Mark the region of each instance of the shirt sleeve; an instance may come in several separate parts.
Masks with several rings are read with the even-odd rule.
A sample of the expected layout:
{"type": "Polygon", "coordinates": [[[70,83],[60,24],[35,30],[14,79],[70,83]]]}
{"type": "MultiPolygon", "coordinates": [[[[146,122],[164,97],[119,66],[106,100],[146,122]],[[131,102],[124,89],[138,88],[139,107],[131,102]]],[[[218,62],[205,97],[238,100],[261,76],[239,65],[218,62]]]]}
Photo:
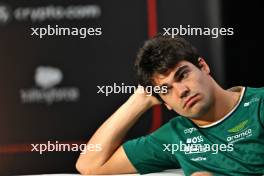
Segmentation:
{"type": "Polygon", "coordinates": [[[163,171],[163,170],[170,169],[180,168],[180,166],[174,155],[168,152],[164,151],[164,147],[162,143],[160,143],[156,138],[155,140],[155,136],[160,135],[160,133],[164,130],[160,129],[147,136],[145,136],[125,142],[123,145],[123,147],[128,158],[133,165],[140,174],[144,174],[163,171]]]}

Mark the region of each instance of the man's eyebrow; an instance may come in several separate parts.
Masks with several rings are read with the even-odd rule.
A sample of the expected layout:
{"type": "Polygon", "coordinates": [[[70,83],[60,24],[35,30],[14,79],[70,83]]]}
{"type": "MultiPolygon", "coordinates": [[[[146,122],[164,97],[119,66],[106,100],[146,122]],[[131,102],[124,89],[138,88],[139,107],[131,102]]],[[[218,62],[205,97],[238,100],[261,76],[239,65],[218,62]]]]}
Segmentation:
{"type": "MultiPolygon", "coordinates": [[[[179,76],[179,75],[182,71],[183,70],[189,67],[187,65],[183,65],[183,66],[178,67],[174,75],[174,78],[178,76],[179,76]]],[[[169,88],[171,87],[169,84],[165,83],[160,86],[161,87],[165,86],[169,88]]]]}
{"type": "Polygon", "coordinates": [[[183,70],[189,67],[186,65],[182,65],[184,66],[180,66],[176,71],[174,75],[174,77],[180,76],[179,75],[182,71],[183,70]]]}

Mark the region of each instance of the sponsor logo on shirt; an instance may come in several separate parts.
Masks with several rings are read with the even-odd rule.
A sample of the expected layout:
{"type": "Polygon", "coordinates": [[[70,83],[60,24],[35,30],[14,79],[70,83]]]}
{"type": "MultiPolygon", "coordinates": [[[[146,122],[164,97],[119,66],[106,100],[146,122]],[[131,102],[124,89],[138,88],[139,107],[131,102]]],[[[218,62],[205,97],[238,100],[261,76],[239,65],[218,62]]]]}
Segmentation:
{"type": "Polygon", "coordinates": [[[253,98],[249,101],[244,103],[244,107],[250,106],[252,103],[257,102],[261,99],[257,97],[255,97],[253,98]]]}
{"type": "Polygon", "coordinates": [[[239,123],[239,124],[232,128],[227,131],[232,134],[230,135],[226,138],[227,142],[232,143],[234,143],[238,141],[243,140],[246,138],[251,136],[252,134],[252,129],[250,128],[246,128],[246,127],[248,124],[249,120],[246,120],[239,123]]]}
{"type": "Polygon", "coordinates": [[[228,132],[232,133],[236,133],[244,129],[248,122],[248,120],[244,120],[246,121],[243,121],[234,127],[228,130],[228,132]]]}
{"type": "Polygon", "coordinates": [[[187,134],[192,134],[192,132],[197,131],[197,128],[193,127],[192,128],[188,128],[184,130],[184,133],[187,134]]]}
{"type": "Polygon", "coordinates": [[[202,136],[201,135],[199,136],[194,137],[190,138],[187,138],[186,143],[199,143],[204,141],[202,136]]]}
{"type": "Polygon", "coordinates": [[[196,162],[199,161],[204,161],[208,159],[205,157],[198,157],[196,158],[191,158],[191,160],[196,162]]]}

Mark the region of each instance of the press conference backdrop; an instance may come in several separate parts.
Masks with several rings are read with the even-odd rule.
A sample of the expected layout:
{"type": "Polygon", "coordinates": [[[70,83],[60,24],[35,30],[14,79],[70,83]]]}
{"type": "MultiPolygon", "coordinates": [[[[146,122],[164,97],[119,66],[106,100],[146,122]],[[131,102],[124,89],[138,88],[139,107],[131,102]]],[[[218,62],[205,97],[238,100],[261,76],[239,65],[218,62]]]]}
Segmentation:
{"type": "MultiPolygon", "coordinates": [[[[203,0],[198,2],[193,0],[181,1],[152,1],[133,0],[128,1],[116,0],[109,1],[105,0],[75,0],[63,1],[9,0],[0,2],[0,76],[1,80],[0,107],[0,174],[8,174],[72,173],[76,172],[75,167],[75,162],[80,152],[75,151],[63,152],[42,152],[32,151],[32,144],[50,143],[80,144],[86,142],[100,125],[128,98],[130,94],[108,94],[98,93],[98,87],[112,85],[137,85],[133,68],[134,60],[139,47],[154,33],[163,32],[163,27],[175,27],[188,24],[199,27],[222,27],[222,5],[219,1],[203,0]],[[42,36],[32,35],[32,29],[47,27],[48,25],[52,27],[79,28],[100,28],[101,35],[92,35],[84,37],[76,36],[42,36]]],[[[215,39],[207,36],[186,36],[198,49],[201,54],[207,61],[211,67],[213,75],[220,84],[226,86],[226,82],[223,40],[221,36],[215,39]]],[[[128,134],[127,139],[133,138],[147,134],[153,129],[153,122],[155,129],[176,115],[162,107],[161,112],[149,111],[144,115],[128,134]]]]}

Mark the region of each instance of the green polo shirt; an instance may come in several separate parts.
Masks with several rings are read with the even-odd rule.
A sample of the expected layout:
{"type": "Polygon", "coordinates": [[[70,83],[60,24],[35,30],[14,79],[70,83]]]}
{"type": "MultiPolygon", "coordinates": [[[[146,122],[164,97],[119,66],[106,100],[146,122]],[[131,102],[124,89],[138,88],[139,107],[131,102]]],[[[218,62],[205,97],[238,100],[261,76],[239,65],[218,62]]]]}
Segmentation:
{"type": "Polygon", "coordinates": [[[240,99],[236,106],[224,117],[218,121],[207,126],[199,127],[187,118],[180,116],[174,118],[157,130],[149,135],[128,141],[122,145],[128,158],[140,174],[144,174],[148,173],[157,172],[167,169],[181,168],[187,176],[198,171],[207,171],[217,175],[222,175],[255,176],[264,174],[264,88],[242,88],[240,99]]]}

